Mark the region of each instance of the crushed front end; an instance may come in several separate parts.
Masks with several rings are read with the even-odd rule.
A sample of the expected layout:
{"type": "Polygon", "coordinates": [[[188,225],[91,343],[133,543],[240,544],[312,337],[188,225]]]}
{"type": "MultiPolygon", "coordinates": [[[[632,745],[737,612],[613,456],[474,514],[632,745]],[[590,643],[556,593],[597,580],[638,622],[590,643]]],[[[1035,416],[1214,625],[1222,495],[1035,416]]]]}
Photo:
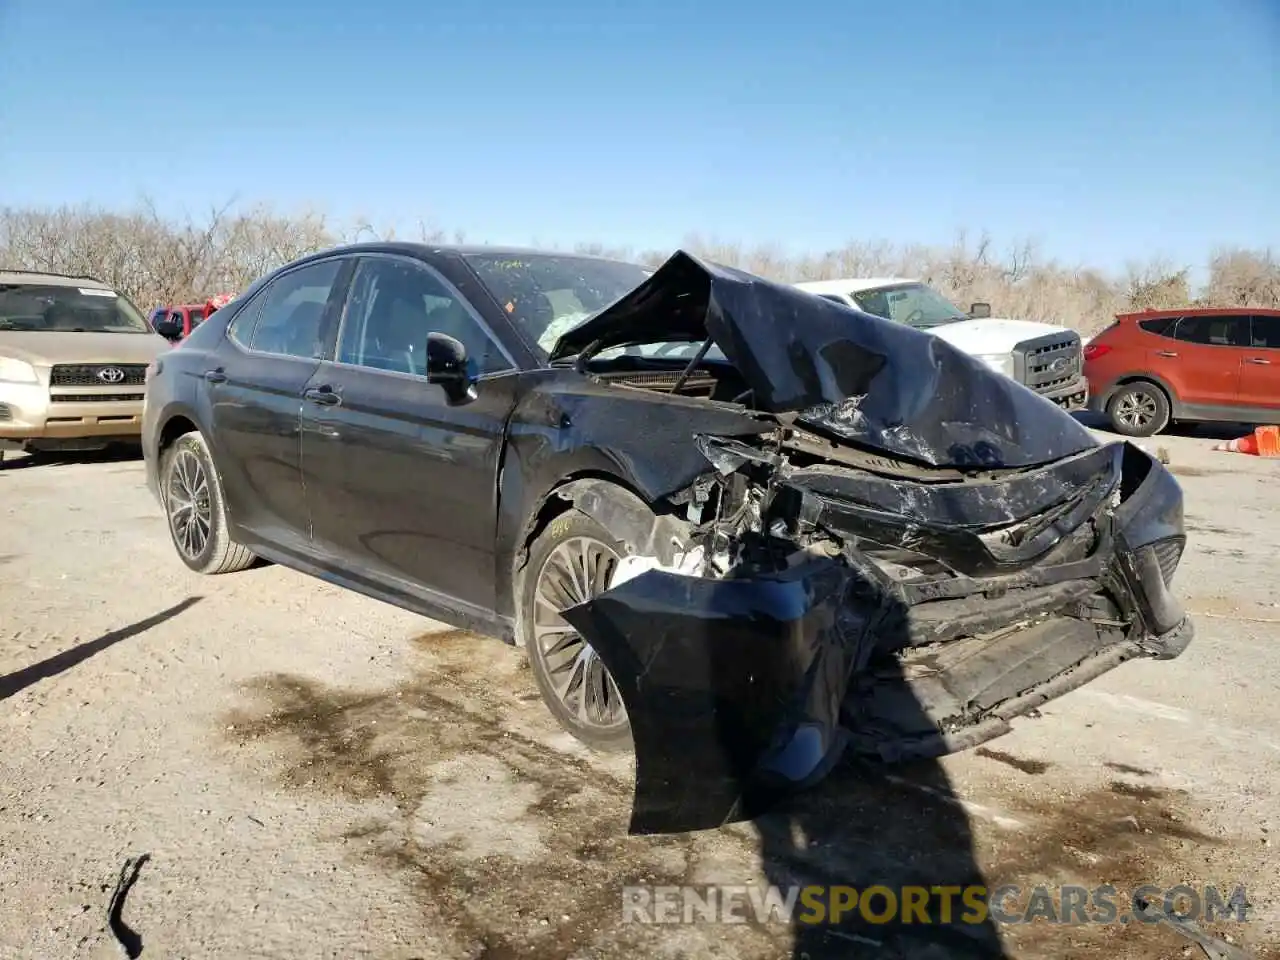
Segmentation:
{"type": "Polygon", "coordinates": [[[835,442],[784,418],[776,432],[751,442],[704,436],[697,440],[711,467],[701,480],[670,498],[688,525],[679,565],[650,563],[593,600],[563,613],[604,660],[620,689],[632,725],[637,778],[631,830],[642,834],[700,829],[756,815],[788,792],[821,780],[846,749],[891,761],[963,750],[1007,732],[1010,721],[1135,657],[1173,658],[1191,641],[1194,628],[1169,587],[1184,545],[1181,487],[1159,462],[1129,443],[1095,446],[1043,465],[1002,468],[929,466],[835,442]]]}

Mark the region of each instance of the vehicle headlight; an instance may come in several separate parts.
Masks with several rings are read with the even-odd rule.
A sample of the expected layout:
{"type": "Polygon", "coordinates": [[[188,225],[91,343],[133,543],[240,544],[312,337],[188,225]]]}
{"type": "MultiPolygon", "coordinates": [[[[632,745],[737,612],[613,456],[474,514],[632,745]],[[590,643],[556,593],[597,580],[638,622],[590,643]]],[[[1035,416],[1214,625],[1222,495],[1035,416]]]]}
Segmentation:
{"type": "Polygon", "coordinates": [[[39,383],[34,367],[29,362],[0,356],[0,382],[19,383],[39,383]]]}
{"type": "Polygon", "coordinates": [[[1011,353],[995,353],[991,354],[981,354],[975,355],[977,359],[996,371],[1001,373],[1008,377],[1012,378],[1014,373],[1013,364],[1013,357],[1011,353]]]}

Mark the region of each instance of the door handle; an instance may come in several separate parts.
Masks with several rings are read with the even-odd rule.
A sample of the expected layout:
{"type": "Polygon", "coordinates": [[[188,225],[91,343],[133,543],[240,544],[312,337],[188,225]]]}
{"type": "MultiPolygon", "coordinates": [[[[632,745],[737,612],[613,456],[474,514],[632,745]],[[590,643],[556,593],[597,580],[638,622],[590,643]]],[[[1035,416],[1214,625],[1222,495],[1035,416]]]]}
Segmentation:
{"type": "Polygon", "coordinates": [[[323,387],[307,389],[304,393],[305,399],[318,404],[326,406],[333,406],[340,405],[342,401],[340,395],[333,391],[332,387],[325,386],[323,387]]]}
{"type": "Polygon", "coordinates": [[[1156,355],[1161,357],[1170,358],[1178,358],[1178,352],[1160,350],[1162,351],[1156,351],[1156,355]]]}
{"type": "Polygon", "coordinates": [[[1264,358],[1246,358],[1245,362],[1260,365],[1270,365],[1271,361],[1264,358]]]}
{"type": "Polygon", "coordinates": [[[203,376],[206,381],[212,384],[216,384],[225,383],[228,378],[221,368],[206,371],[203,376]]]}

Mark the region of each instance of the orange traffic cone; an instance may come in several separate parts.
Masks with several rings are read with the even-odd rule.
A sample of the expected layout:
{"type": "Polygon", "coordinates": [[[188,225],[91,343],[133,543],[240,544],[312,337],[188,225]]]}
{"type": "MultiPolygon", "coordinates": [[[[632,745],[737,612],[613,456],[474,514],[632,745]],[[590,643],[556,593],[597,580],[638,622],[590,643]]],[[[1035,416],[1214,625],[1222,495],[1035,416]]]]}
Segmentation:
{"type": "Polygon", "coordinates": [[[1280,457],[1280,426],[1273,426],[1259,427],[1254,431],[1258,442],[1260,456],[1273,458],[1280,457]]]}
{"type": "Polygon", "coordinates": [[[1215,445],[1212,449],[1221,452],[1234,452],[1257,456],[1272,458],[1280,457],[1280,427],[1275,426],[1257,427],[1253,433],[1237,439],[1215,445]]]}
{"type": "Polygon", "coordinates": [[[1259,452],[1256,435],[1250,434],[1243,437],[1215,445],[1212,450],[1222,452],[1234,452],[1258,456],[1259,452]]]}

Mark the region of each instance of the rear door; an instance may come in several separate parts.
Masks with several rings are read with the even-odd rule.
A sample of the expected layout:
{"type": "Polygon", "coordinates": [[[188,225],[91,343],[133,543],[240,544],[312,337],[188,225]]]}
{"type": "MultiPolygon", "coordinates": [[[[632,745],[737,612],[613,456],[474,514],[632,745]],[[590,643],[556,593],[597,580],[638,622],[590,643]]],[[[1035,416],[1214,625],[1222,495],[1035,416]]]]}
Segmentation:
{"type": "Polygon", "coordinates": [[[1272,412],[1272,419],[1280,410],[1280,315],[1254,314],[1251,319],[1251,343],[1242,360],[1240,378],[1240,391],[1239,400],[1242,406],[1272,412]]]}
{"type": "Polygon", "coordinates": [[[1248,314],[1198,314],[1181,317],[1173,331],[1174,342],[1155,348],[1153,359],[1161,363],[1158,369],[1173,386],[1183,403],[1190,406],[1225,408],[1235,406],[1239,401],[1241,364],[1249,344],[1250,321],[1248,314]]]}
{"type": "Polygon", "coordinates": [[[303,476],[317,546],[330,565],[450,609],[471,608],[486,614],[493,609],[498,470],[507,418],[515,402],[516,366],[460,292],[436,271],[417,259],[382,254],[362,256],[353,278],[334,361],[319,364],[307,386],[302,419],[303,476]],[[482,377],[473,400],[453,405],[442,387],[426,382],[423,356],[428,332],[444,332],[463,342],[482,377]]]}
{"type": "Polygon", "coordinates": [[[281,275],[258,293],[233,319],[213,365],[206,372],[212,417],[211,443],[224,486],[231,521],[263,541],[299,553],[309,553],[310,525],[302,486],[300,422],[303,389],[334,341],[337,314],[352,263],[349,259],[333,258],[309,263],[281,275]]]}

